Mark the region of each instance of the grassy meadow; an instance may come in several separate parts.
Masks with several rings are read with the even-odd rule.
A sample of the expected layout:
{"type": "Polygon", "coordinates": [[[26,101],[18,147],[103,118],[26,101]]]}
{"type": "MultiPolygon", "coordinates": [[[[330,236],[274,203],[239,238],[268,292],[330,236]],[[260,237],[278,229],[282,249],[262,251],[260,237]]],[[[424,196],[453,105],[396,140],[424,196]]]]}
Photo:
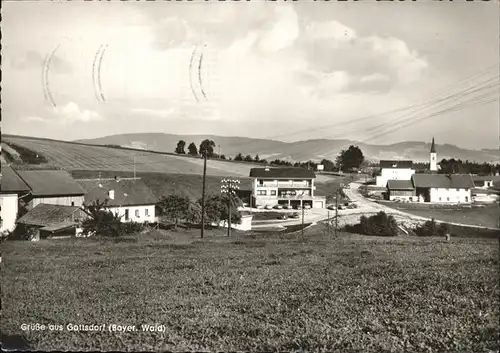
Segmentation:
{"type": "MultiPolygon", "coordinates": [[[[132,150],[112,148],[101,146],[84,145],[69,142],[23,137],[8,136],[3,139],[2,148],[8,148],[8,142],[40,154],[47,159],[47,163],[35,164],[18,164],[18,168],[40,169],[57,168],[68,170],[133,171],[148,172],[194,174],[202,174],[203,168],[203,160],[199,158],[132,150]]],[[[215,160],[209,160],[207,164],[207,174],[221,176],[248,176],[251,168],[258,167],[258,164],[215,160]]]]}
{"type": "Polygon", "coordinates": [[[459,223],[494,228],[499,228],[500,206],[499,204],[495,204],[479,206],[472,206],[471,208],[455,206],[427,205],[423,204],[399,203],[394,203],[384,202],[383,205],[418,216],[430,218],[434,218],[441,221],[459,223]]]}
{"type": "Polygon", "coordinates": [[[37,243],[8,241],[2,244],[2,316],[0,330],[5,337],[24,335],[30,350],[116,350],[120,351],[169,350],[250,350],[254,351],[295,350],[355,352],[482,352],[499,349],[499,260],[498,240],[476,239],[453,239],[448,243],[442,239],[405,237],[391,238],[366,237],[347,234],[328,237],[319,226],[307,228],[303,237],[298,233],[284,235],[262,234],[244,235],[235,231],[232,238],[223,237],[224,230],[208,231],[205,239],[199,239],[199,231],[159,232],[126,238],[120,242],[79,239],[42,241],[37,243]],[[69,324],[136,325],[136,332],[72,332],[65,328],[69,324]],[[19,326],[31,323],[63,325],[62,331],[31,331],[22,333],[19,326]],[[146,332],[141,330],[141,324],[165,324],[165,332],[146,332]]]}

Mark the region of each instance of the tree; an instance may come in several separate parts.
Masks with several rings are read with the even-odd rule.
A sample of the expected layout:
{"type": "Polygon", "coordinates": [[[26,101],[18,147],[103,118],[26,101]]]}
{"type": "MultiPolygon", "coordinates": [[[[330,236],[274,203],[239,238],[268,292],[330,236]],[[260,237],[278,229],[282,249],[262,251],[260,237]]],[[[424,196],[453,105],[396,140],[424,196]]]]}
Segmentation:
{"type": "Polygon", "coordinates": [[[181,194],[173,194],[163,197],[158,201],[157,205],[160,210],[160,214],[165,217],[169,220],[174,221],[174,229],[177,229],[178,223],[180,219],[187,219],[190,207],[190,202],[189,198],[185,195],[181,194]]]}
{"type": "Polygon", "coordinates": [[[244,161],[248,162],[252,162],[253,161],[253,157],[252,159],[251,155],[247,155],[244,160],[244,161]]]}
{"type": "Polygon", "coordinates": [[[226,157],[223,153],[220,157],[220,159],[225,160],[226,160],[226,157]]]}
{"type": "Polygon", "coordinates": [[[235,156],[234,160],[237,161],[242,161],[243,159],[242,155],[243,154],[239,153],[235,156]]]}
{"type": "MultiPolygon", "coordinates": [[[[229,212],[228,201],[229,203],[228,195],[209,195],[205,201],[205,220],[206,224],[211,224],[213,223],[218,224],[222,221],[227,221],[229,217],[229,212]]],[[[242,201],[236,196],[234,194],[231,198],[231,221],[234,223],[238,223],[241,218],[241,213],[236,209],[242,205],[242,201]]],[[[197,206],[193,208],[190,218],[196,222],[201,222],[201,200],[197,200],[197,206]]]]}
{"type": "Polygon", "coordinates": [[[122,235],[123,233],[121,218],[118,214],[115,214],[106,208],[107,200],[100,202],[98,200],[89,205],[83,205],[83,210],[90,216],[82,222],[82,232],[84,236],[92,235],[117,237],[122,235]]]}
{"type": "Polygon", "coordinates": [[[192,141],[188,147],[188,154],[193,156],[197,156],[198,154],[197,148],[195,144],[192,141]]]}
{"type": "Polygon", "coordinates": [[[260,162],[260,158],[258,154],[257,153],[254,159],[255,162],[260,162]]]}
{"type": "Polygon", "coordinates": [[[212,140],[206,139],[202,141],[199,148],[199,153],[203,156],[207,156],[205,157],[209,158],[213,157],[214,153],[214,149],[216,146],[215,142],[212,140]]]}
{"type": "Polygon", "coordinates": [[[385,212],[381,211],[377,214],[369,217],[364,216],[364,215],[360,217],[360,225],[362,233],[369,235],[386,236],[398,236],[398,227],[397,223],[395,219],[392,215],[387,215],[385,212]]]}
{"type": "Polygon", "coordinates": [[[319,163],[324,166],[324,171],[334,171],[335,169],[335,163],[333,161],[326,159],[324,159],[319,163]]]}
{"type": "Polygon", "coordinates": [[[178,140],[177,146],[175,150],[175,153],[178,154],[186,154],[185,149],[186,142],[182,140],[180,140],[179,142],[178,140]]]}
{"type": "Polygon", "coordinates": [[[351,145],[347,150],[342,150],[336,160],[338,168],[345,172],[351,171],[355,169],[359,169],[364,161],[364,157],[362,152],[360,148],[356,146],[351,145]]]}

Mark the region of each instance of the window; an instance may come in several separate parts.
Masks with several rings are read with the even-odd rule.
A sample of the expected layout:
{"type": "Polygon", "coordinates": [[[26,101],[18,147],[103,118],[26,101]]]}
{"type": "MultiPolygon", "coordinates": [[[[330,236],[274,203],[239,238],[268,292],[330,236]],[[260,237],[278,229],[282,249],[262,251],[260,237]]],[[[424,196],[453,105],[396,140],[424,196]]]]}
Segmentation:
{"type": "Polygon", "coordinates": [[[468,202],[468,197],[466,196],[465,198],[465,202],[468,202]]]}
{"type": "Polygon", "coordinates": [[[257,195],[262,196],[266,195],[266,193],[267,195],[266,190],[258,190],[257,193],[257,195]]]}
{"type": "Polygon", "coordinates": [[[460,191],[460,188],[456,188],[456,191],[460,191]]]}
{"type": "Polygon", "coordinates": [[[276,196],[276,190],[271,190],[270,193],[271,196],[276,196]]]}
{"type": "Polygon", "coordinates": [[[71,204],[71,206],[74,206],[74,201],[72,201],[71,204]]]}
{"type": "Polygon", "coordinates": [[[450,199],[451,198],[447,197],[447,201],[450,201],[450,199]]]}
{"type": "Polygon", "coordinates": [[[129,220],[129,210],[127,209],[125,209],[125,220],[129,220]]]}
{"type": "Polygon", "coordinates": [[[443,198],[439,197],[439,201],[442,201],[442,199],[443,198]]]}
{"type": "Polygon", "coordinates": [[[137,210],[135,210],[135,217],[138,218],[140,217],[140,212],[137,208],[137,210]]]}
{"type": "Polygon", "coordinates": [[[148,217],[149,215],[149,210],[147,207],[145,210],[145,216],[148,217]]]}

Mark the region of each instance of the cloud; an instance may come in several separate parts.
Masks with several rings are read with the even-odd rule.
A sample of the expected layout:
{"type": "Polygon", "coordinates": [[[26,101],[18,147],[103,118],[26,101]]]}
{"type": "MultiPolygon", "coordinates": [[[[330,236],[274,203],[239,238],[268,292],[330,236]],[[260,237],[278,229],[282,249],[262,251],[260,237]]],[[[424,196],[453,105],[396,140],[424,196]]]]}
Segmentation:
{"type": "Polygon", "coordinates": [[[278,19],[271,29],[262,33],[261,34],[261,39],[259,44],[259,48],[264,51],[270,51],[272,52],[281,50],[288,47],[292,46],[299,35],[298,15],[292,7],[277,7],[276,12],[278,19]]]}
{"type": "Polygon", "coordinates": [[[86,123],[90,122],[99,121],[103,119],[97,112],[89,110],[81,109],[75,102],[70,102],[64,106],[52,108],[52,110],[58,117],[62,122],[67,122],[71,123],[78,122],[82,122],[86,123]]]}
{"type": "MultiPolygon", "coordinates": [[[[45,60],[41,54],[33,50],[29,50],[22,54],[18,56],[11,59],[11,63],[12,67],[19,70],[36,69],[40,69],[44,66],[46,58],[45,60]]],[[[50,71],[55,73],[64,74],[71,73],[73,70],[72,65],[67,61],[58,56],[56,52],[52,57],[50,64],[50,71]]]]}
{"type": "Polygon", "coordinates": [[[50,121],[46,118],[41,117],[37,116],[25,116],[27,117],[23,117],[22,120],[28,122],[37,122],[46,123],[50,121]]]}
{"type": "Polygon", "coordinates": [[[306,24],[299,45],[309,64],[309,70],[327,73],[344,71],[355,77],[365,77],[364,81],[360,79],[357,83],[358,88],[362,89],[362,84],[370,82],[373,89],[374,82],[365,78],[377,73],[389,79],[384,80],[384,87],[387,88],[389,80],[393,86],[399,84],[409,84],[419,79],[422,72],[429,64],[415,51],[411,50],[403,40],[393,37],[382,37],[374,35],[364,37],[358,35],[356,31],[336,21],[326,21],[322,22],[306,24]]]}

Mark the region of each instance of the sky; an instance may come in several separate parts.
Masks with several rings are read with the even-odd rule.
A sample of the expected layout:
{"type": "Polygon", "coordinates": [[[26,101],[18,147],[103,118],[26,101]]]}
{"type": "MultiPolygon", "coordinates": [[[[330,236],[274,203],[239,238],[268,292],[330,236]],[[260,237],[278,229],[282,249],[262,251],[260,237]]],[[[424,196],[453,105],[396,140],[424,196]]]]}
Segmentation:
{"type": "Polygon", "coordinates": [[[179,134],[209,134],[263,138],[292,141],[322,138],[346,139],[373,144],[386,144],[404,141],[429,141],[435,136],[437,144],[448,143],[467,148],[498,148],[500,135],[499,99],[499,2],[263,2],[3,2],[2,17],[2,133],[71,140],[125,133],[156,132],[179,134]],[[101,59],[98,54],[100,47],[106,47],[101,59]]]}

